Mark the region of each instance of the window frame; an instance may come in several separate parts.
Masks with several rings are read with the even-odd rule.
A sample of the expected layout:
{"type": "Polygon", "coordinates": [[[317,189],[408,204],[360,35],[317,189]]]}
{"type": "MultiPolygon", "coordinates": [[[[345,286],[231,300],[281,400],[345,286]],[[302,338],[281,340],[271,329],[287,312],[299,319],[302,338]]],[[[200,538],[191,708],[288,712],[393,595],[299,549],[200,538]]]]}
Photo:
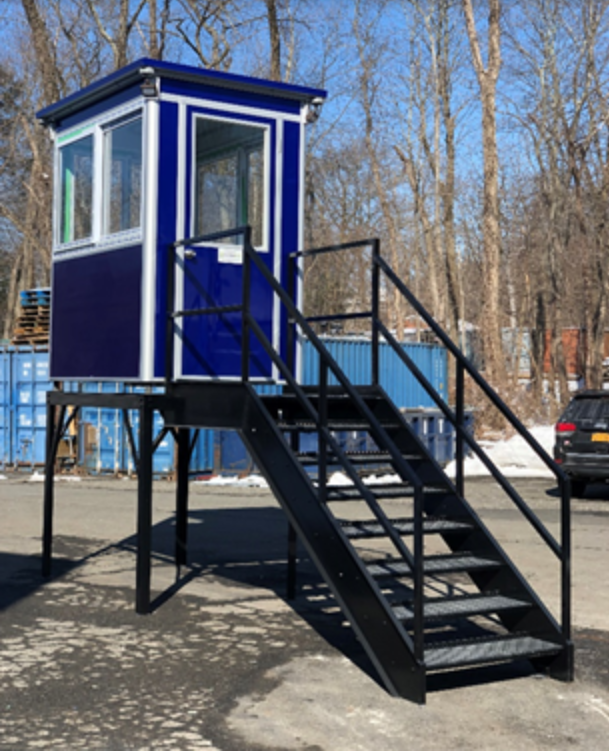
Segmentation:
{"type": "Polygon", "coordinates": [[[145,168],[144,159],[146,144],[146,109],[141,102],[131,103],[127,106],[109,111],[102,116],[79,124],[55,135],[54,175],[53,238],[53,255],[58,256],[71,252],[97,250],[110,250],[141,242],[143,238],[145,181],[145,168]],[[106,164],[109,160],[106,136],[110,130],[141,119],[141,151],[142,155],[139,222],[138,227],[111,233],[104,230],[107,206],[107,183],[106,164]],[[63,222],[62,213],[63,198],[62,149],[88,136],[93,136],[93,174],[91,224],[91,236],[63,243],[61,232],[63,222]]]}
{"type": "MultiPolygon", "coordinates": [[[[191,173],[190,186],[191,197],[190,202],[190,236],[195,237],[203,233],[198,232],[199,166],[197,158],[197,120],[204,120],[242,126],[262,131],[262,196],[263,204],[262,211],[261,244],[254,246],[259,253],[270,252],[271,230],[271,127],[269,123],[194,111],[191,117],[191,160],[190,169],[191,173]]],[[[201,164],[216,162],[233,154],[237,155],[238,168],[237,187],[237,206],[239,203],[243,186],[239,185],[243,176],[242,164],[247,162],[247,155],[257,149],[252,148],[253,139],[235,148],[228,146],[212,151],[207,160],[202,160],[201,164]]],[[[214,241],[213,247],[223,250],[240,249],[242,244],[239,238],[235,243],[228,240],[214,241]]]]}

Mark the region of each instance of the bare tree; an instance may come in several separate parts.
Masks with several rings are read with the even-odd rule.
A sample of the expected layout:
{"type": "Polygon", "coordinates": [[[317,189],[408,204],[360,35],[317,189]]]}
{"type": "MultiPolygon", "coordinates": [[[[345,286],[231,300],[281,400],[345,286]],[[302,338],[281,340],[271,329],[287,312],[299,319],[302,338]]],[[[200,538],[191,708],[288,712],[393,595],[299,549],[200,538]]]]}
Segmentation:
{"type": "Polygon", "coordinates": [[[501,262],[501,245],[499,195],[499,158],[497,142],[496,103],[496,89],[501,65],[500,24],[501,0],[488,0],[487,39],[487,61],[485,65],[476,25],[472,0],[461,0],[473,65],[479,85],[482,114],[482,138],[484,165],[484,198],[482,215],[484,231],[484,318],[482,323],[486,372],[490,380],[498,384],[504,382],[505,368],[501,333],[500,286],[501,262]]]}

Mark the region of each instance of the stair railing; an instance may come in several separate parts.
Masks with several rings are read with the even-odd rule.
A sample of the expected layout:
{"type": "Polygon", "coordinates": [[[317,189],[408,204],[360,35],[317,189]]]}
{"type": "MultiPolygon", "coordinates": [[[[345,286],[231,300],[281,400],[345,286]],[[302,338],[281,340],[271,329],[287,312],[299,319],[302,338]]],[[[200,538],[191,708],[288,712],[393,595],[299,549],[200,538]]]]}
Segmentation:
{"type": "MultiPolygon", "coordinates": [[[[424,555],[423,518],[423,485],[393,444],[385,430],[313,330],[309,322],[295,304],[293,291],[287,292],[273,275],[251,243],[251,228],[247,226],[176,241],[169,245],[167,263],[165,378],[166,389],[170,387],[174,378],[174,354],[175,320],[190,316],[221,315],[227,313],[242,312],[242,380],[249,383],[250,333],[256,337],[317,428],[322,463],[326,464],[329,447],[397,550],[413,572],[414,603],[413,638],[403,629],[404,638],[413,651],[415,659],[422,665],[424,658],[423,603],[423,559],[424,555]],[[366,486],[327,425],[328,376],[330,372],[344,389],[363,418],[369,423],[372,435],[377,444],[386,448],[393,461],[394,469],[413,487],[414,501],[414,540],[412,554],[406,546],[375,497],[366,486]],[[234,305],[175,310],[175,269],[178,247],[208,243],[240,235],[243,239],[243,266],[242,303],[234,305]],[[251,284],[252,266],[257,269],[284,306],[289,320],[287,363],[281,356],[251,313],[251,284]],[[294,343],[293,330],[297,325],[318,353],[320,365],[320,382],[319,403],[317,409],[296,379],[293,359],[294,343]]],[[[319,500],[324,503],[327,497],[326,477],[320,472],[319,500]]],[[[290,260],[289,278],[293,281],[296,253],[290,260]]],[[[347,315],[340,318],[357,318],[370,317],[370,313],[347,315]]],[[[354,243],[347,246],[353,247],[366,243],[354,243]]]]}
{"type": "MultiPolygon", "coordinates": [[[[243,338],[242,342],[243,364],[242,377],[244,381],[249,381],[249,333],[254,334],[303,407],[317,427],[322,463],[326,465],[327,447],[331,449],[393,544],[412,571],[414,596],[413,601],[413,640],[404,629],[404,638],[411,646],[416,660],[420,663],[424,661],[423,582],[424,538],[423,533],[423,485],[396,447],[383,427],[313,329],[310,322],[333,318],[324,316],[308,318],[296,307],[293,288],[288,292],[273,275],[250,242],[250,235],[244,234],[243,307],[243,338]],[[414,516],[413,549],[411,553],[374,496],[366,486],[327,425],[328,376],[331,372],[369,426],[371,434],[379,447],[383,447],[391,457],[393,467],[400,476],[412,486],[414,497],[414,516]],[[292,332],[296,325],[318,353],[320,364],[319,402],[317,409],[296,378],[293,359],[294,334],[288,335],[287,360],[283,359],[252,314],[249,305],[249,291],[252,267],[256,268],[271,288],[286,310],[292,332]]],[[[325,501],[327,494],[325,477],[320,474],[319,500],[325,501]]],[[[340,315],[341,319],[370,317],[370,312],[340,315]]],[[[293,254],[288,276],[293,282],[297,254],[293,254]]],[[[362,243],[346,244],[352,248],[362,243]]],[[[337,250],[345,246],[334,246],[337,250]]]]}
{"type": "MultiPolygon", "coordinates": [[[[396,274],[379,252],[379,240],[372,242],[372,283],[376,290],[373,295],[378,300],[381,271],[423,320],[442,344],[455,359],[456,367],[455,381],[456,401],[454,412],[421,371],[395,337],[379,318],[377,310],[372,326],[373,347],[378,349],[379,333],[426,390],[455,429],[455,459],[456,469],[455,486],[462,497],[464,490],[464,448],[466,443],[483,463],[490,473],[549,548],[561,562],[561,625],[563,637],[569,641],[571,637],[571,585],[570,480],[512,411],[396,274]],[[561,540],[560,544],[511,484],[499,470],[465,426],[464,373],[469,375],[494,406],[514,428],[555,476],[560,490],[561,502],[561,540]]],[[[373,381],[378,384],[378,371],[373,371],[373,381]]],[[[378,354],[375,359],[378,364],[378,354]]]]}

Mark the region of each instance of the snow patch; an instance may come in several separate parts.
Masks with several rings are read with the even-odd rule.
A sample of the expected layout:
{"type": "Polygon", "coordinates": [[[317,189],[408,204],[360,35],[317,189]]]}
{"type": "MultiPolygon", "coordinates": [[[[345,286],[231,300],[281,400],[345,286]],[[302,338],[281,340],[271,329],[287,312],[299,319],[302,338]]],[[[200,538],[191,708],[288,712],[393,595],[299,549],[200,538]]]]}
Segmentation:
{"type": "MultiPolygon", "coordinates": [[[[494,442],[478,442],[492,461],[506,477],[554,477],[551,471],[536,453],[520,435],[516,435],[507,440],[494,442]]],[[[554,426],[535,426],[528,430],[551,457],[554,441],[554,426]]],[[[466,476],[482,476],[490,474],[486,467],[477,456],[465,458],[464,464],[464,472],[466,476]]],[[[445,469],[450,478],[455,476],[456,464],[453,460],[445,469]]]]}
{"type": "MultiPolygon", "coordinates": [[[[56,475],[54,477],[54,481],[79,482],[82,480],[80,476],[56,475]]],[[[45,482],[45,474],[36,471],[28,478],[29,482],[45,482]]]]}
{"type": "Polygon", "coordinates": [[[239,478],[238,476],[212,476],[206,480],[193,481],[195,485],[216,486],[245,487],[251,487],[268,488],[268,484],[265,479],[258,475],[251,475],[239,478]]]}

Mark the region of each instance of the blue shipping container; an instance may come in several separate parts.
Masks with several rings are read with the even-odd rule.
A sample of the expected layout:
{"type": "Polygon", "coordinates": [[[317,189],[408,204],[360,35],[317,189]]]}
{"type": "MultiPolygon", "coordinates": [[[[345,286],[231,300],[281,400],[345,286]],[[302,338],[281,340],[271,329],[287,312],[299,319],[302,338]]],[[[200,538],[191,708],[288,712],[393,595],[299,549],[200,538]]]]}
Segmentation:
{"type": "MultiPolygon", "coordinates": [[[[0,461],[3,466],[41,466],[45,460],[46,422],[46,392],[53,387],[49,379],[49,353],[28,348],[5,348],[0,354],[0,461]]],[[[134,473],[135,469],[128,438],[120,410],[86,407],[80,410],[77,462],[93,473],[134,473]]],[[[191,464],[191,472],[247,472],[253,464],[238,434],[233,431],[216,431],[201,429],[194,449],[191,464]]],[[[398,407],[409,410],[436,407],[430,397],[386,344],[380,343],[380,382],[398,407]]],[[[332,355],[354,383],[368,383],[370,378],[370,342],[364,340],[329,338],[324,340],[332,355]]],[[[409,343],[403,346],[439,393],[446,399],[446,351],[435,345],[409,343]]],[[[155,453],[153,467],[156,475],[166,475],[174,470],[174,441],[171,434],[167,434],[155,453]]],[[[92,393],[114,393],[134,390],[141,391],[147,388],[127,386],[121,382],[78,382],[65,387],[92,393]]],[[[319,366],[317,354],[308,342],[303,346],[303,382],[310,385],[317,382],[319,366]]],[[[438,451],[435,455],[441,461],[452,455],[452,428],[448,426],[448,438],[434,438],[438,451]]],[[[340,438],[352,449],[366,441],[359,435],[346,435],[340,438]]],[[[280,388],[275,385],[263,385],[258,388],[261,393],[274,393],[280,388]]],[[[137,442],[137,411],[131,411],[134,436],[137,442]]],[[[158,413],[155,417],[155,432],[162,430],[162,418],[158,413]]],[[[435,429],[425,435],[436,436],[435,429]]]]}

